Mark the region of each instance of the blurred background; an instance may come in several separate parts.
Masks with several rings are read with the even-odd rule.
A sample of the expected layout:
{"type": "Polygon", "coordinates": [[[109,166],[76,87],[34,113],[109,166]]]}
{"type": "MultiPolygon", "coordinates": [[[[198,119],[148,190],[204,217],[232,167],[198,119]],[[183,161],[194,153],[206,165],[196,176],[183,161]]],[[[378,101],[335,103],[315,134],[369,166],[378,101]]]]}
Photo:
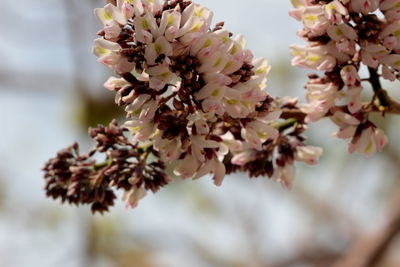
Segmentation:
{"type": "MultiPolygon", "coordinates": [[[[155,195],[148,195],[135,210],[127,210],[120,200],[109,214],[92,216],[88,207],[71,207],[45,198],[41,168],[47,159],[54,156],[58,150],[76,141],[80,141],[85,149],[92,145],[87,136],[87,127],[107,122],[120,114],[113,101],[113,93],[108,92],[101,86],[111,73],[91,55],[91,44],[100,26],[93,14],[93,8],[105,5],[103,0],[61,0],[21,1],[3,0],[0,25],[0,122],[0,267],[38,266],[43,267],[139,267],[266,266],[322,266],[357,266],[340,264],[352,258],[360,258],[365,251],[379,241],[400,205],[400,163],[399,118],[389,116],[381,125],[389,135],[391,142],[385,152],[372,158],[346,154],[346,143],[329,137],[336,127],[330,122],[324,121],[312,126],[308,132],[310,144],[322,146],[326,151],[320,165],[316,167],[299,166],[296,184],[292,191],[285,190],[278,184],[267,179],[250,179],[236,174],[226,178],[221,188],[216,188],[208,178],[197,181],[175,182],[155,195]]],[[[198,0],[215,12],[214,22],[225,21],[226,28],[235,33],[243,33],[247,38],[249,47],[257,57],[267,57],[273,66],[269,81],[269,91],[276,96],[302,96],[307,71],[291,68],[288,45],[301,42],[295,34],[301,25],[287,16],[291,1],[259,0],[198,0]]],[[[395,238],[393,230],[391,241],[379,257],[378,266],[400,266],[400,240],[395,238]]],[[[387,85],[396,89],[398,84],[387,85]]]]}

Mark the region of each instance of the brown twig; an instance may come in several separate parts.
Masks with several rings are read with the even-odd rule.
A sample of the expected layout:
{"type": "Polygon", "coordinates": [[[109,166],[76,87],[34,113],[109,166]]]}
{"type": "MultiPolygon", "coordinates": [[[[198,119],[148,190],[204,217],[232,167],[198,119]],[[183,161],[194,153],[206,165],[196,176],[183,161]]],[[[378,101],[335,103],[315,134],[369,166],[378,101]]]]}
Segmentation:
{"type": "Polygon", "coordinates": [[[380,77],[376,69],[372,68],[368,68],[370,74],[370,78],[368,80],[370,83],[372,87],[375,94],[374,96],[374,100],[376,99],[380,101],[378,103],[373,106],[377,106],[380,111],[385,111],[389,106],[389,98],[386,91],[383,89],[380,81],[380,77]]]}
{"type": "MultiPolygon", "coordinates": [[[[388,110],[387,108],[386,113],[395,114],[400,114],[400,102],[397,101],[393,99],[388,96],[387,95],[388,106],[388,110]]],[[[379,110],[375,110],[373,111],[377,111],[379,110]]]]}
{"type": "Polygon", "coordinates": [[[283,109],[283,112],[281,116],[282,119],[295,119],[299,122],[304,122],[305,118],[306,118],[307,114],[303,112],[299,109],[283,109]]]}

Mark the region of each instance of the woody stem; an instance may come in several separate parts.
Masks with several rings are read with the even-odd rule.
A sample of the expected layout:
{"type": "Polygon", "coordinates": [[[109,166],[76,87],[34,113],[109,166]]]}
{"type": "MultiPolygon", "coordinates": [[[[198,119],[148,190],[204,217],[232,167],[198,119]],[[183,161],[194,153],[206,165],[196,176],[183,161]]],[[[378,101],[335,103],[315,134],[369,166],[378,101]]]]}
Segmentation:
{"type": "Polygon", "coordinates": [[[375,97],[379,100],[378,107],[377,105],[378,110],[383,112],[384,111],[388,110],[390,107],[389,98],[386,91],[383,89],[380,81],[380,77],[377,72],[377,70],[369,67],[368,69],[370,74],[370,77],[368,81],[370,82],[375,94],[375,97]]]}

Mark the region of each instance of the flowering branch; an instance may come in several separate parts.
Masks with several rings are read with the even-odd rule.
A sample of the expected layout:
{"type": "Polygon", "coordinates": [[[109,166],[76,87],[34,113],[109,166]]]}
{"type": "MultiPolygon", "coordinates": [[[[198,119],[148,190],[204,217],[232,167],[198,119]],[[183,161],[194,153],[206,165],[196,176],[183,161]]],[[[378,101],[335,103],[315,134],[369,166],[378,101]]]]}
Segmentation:
{"type": "Polygon", "coordinates": [[[144,147],[140,147],[130,142],[124,133],[128,130],[119,127],[114,120],[108,127],[100,126],[89,130],[90,135],[96,142],[95,148],[88,153],[83,155],[79,154],[79,145],[75,144],[62,151],[61,150],[55,158],[49,160],[44,168],[46,184],[45,188],[49,197],[56,198],[60,198],[63,202],[67,201],[71,204],[90,204],[93,212],[102,212],[107,211],[114,203],[115,195],[112,188],[124,190],[124,199],[126,199],[130,206],[135,207],[138,201],[145,196],[147,189],[156,192],[171,181],[168,177],[165,171],[165,165],[161,162],[157,160],[148,160],[150,154],[158,154],[154,151],[152,146],[144,147]],[[101,162],[97,162],[93,157],[96,153],[105,154],[105,161],[101,162]]]}
{"type": "Polygon", "coordinates": [[[370,112],[393,113],[400,114],[400,103],[393,100],[381,86],[380,77],[394,82],[400,69],[400,26],[397,22],[398,6],[392,0],[335,0],[331,1],[301,0],[292,1],[295,7],[290,14],[305,25],[298,35],[308,42],[307,46],[292,46],[293,65],[324,72],[324,75],[310,74],[307,86],[307,104],[299,104],[296,99],[271,97],[265,89],[270,66],[264,58],[255,59],[251,51],[247,49],[243,35],[235,36],[224,28],[223,21],[212,26],[213,11],[187,0],[168,0],[161,3],[157,0],[108,0],[106,7],[94,10],[103,27],[94,43],[93,51],[99,62],[113,70],[119,76],[109,78],[104,87],[116,93],[116,104],[124,108],[128,119],[121,128],[114,122],[108,127],[101,126],[89,132],[98,144],[95,149],[84,155],[78,154],[76,145],[65,150],[48,162],[45,168],[48,195],[71,203],[92,204],[92,211],[106,211],[114,200],[113,187],[124,190],[127,204],[134,207],[148,189],[154,192],[171,181],[166,174],[170,167],[174,175],[182,179],[197,179],[211,174],[216,185],[221,185],[226,174],[245,171],[250,177],[268,176],[291,188],[294,178],[296,161],[315,165],[322,153],[322,149],[306,145],[304,134],[308,124],[327,117],[340,127],[336,137],[350,140],[349,151],[370,155],[383,150],[388,141],[384,133],[369,118],[370,112]],[[374,97],[365,104],[361,96],[363,88],[359,71],[362,65],[368,66],[370,73],[369,81],[374,91],[374,97]],[[91,158],[96,151],[105,154],[106,162],[98,163],[91,158]],[[385,17],[381,19],[374,13],[379,8],[385,17]]]}
{"type": "MultiPolygon", "coordinates": [[[[397,101],[386,95],[385,100],[387,103],[386,109],[384,110],[379,109],[379,106],[374,105],[372,106],[370,111],[372,112],[376,112],[381,113],[399,115],[400,113],[400,102],[397,101]]],[[[300,108],[295,108],[297,109],[282,109],[281,119],[295,119],[299,122],[304,123],[307,116],[307,113],[303,112],[300,108]]],[[[364,106],[368,105],[370,103],[365,103],[364,106]]]]}
{"type": "Polygon", "coordinates": [[[114,197],[111,188],[115,186],[125,191],[127,205],[134,206],[147,190],[156,191],[170,181],[166,174],[169,167],[176,177],[198,179],[210,173],[216,185],[221,185],[225,174],[241,171],[252,177],[265,176],[272,177],[287,187],[291,187],[294,176],[294,161],[316,164],[323,150],[319,148],[306,146],[303,134],[305,127],[304,119],[281,118],[283,108],[297,109],[297,101],[273,99],[265,90],[267,77],[270,67],[265,59],[254,59],[252,52],[245,48],[244,36],[239,35],[235,37],[219,23],[211,27],[213,13],[209,9],[186,0],[158,1],[136,0],[108,1],[107,6],[95,10],[96,15],[104,27],[98,34],[93,51],[101,63],[114,70],[120,77],[111,77],[105,84],[106,88],[116,93],[116,103],[126,109],[128,119],[120,129],[114,122],[107,128],[102,126],[91,130],[90,134],[97,142],[96,148],[88,154],[82,156],[76,152],[77,146],[65,150],[49,161],[44,169],[47,183],[46,188],[49,196],[78,204],[92,204],[92,210],[103,212],[111,205],[114,197]],[[91,158],[96,151],[105,154],[106,160],[100,164],[91,158]]]}
{"type": "Polygon", "coordinates": [[[378,105],[374,105],[374,107],[373,111],[378,111],[386,113],[396,114],[400,114],[400,102],[397,101],[391,98],[388,94],[386,90],[384,90],[381,84],[379,75],[375,69],[369,67],[368,69],[370,74],[369,82],[370,82],[376,96],[378,97],[379,101],[378,105]]]}
{"type": "Polygon", "coordinates": [[[399,113],[399,103],[391,98],[381,85],[380,78],[394,82],[399,76],[400,64],[400,41],[397,34],[399,30],[398,15],[399,9],[395,1],[389,0],[382,1],[374,0],[346,0],[318,1],[300,0],[292,2],[295,7],[290,13],[294,18],[302,22],[305,27],[297,33],[309,44],[305,46],[292,46],[293,65],[325,72],[323,76],[315,75],[310,75],[310,79],[306,86],[308,104],[301,105],[301,111],[307,114],[305,121],[309,123],[328,117],[339,126],[339,130],[335,135],[342,139],[350,139],[349,152],[358,152],[363,154],[370,155],[383,150],[388,141],[384,134],[369,118],[369,113],[377,111],[383,113],[399,113]],[[365,89],[362,85],[363,80],[370,82],[374,91],[374,97],[365,105],[360,93],[365,89]],[[363,65],[369,69],[370,75],[369,79],[361,79],[359,72],[363,65]],[[344,106],[336,105],[338,101],[348,103],[344,106]]]}

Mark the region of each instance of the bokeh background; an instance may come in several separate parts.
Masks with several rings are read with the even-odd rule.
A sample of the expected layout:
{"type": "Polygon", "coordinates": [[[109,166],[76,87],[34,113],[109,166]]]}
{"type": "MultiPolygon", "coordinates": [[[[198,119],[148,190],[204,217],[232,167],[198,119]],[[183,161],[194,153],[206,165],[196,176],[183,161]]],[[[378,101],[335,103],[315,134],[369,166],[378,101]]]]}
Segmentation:
{"type": "MultiPolygon", "coordinates": [[[[357,245],[372,243],[390,220],[393,212],[399,209],[400,179],[399,118],[389,116],[381,125],[388,133],[391,143],[384,153],[371,158],[347,154],[345,142],[329,137],[336,128],[330,121],[324,121],[312,126],[308,133],[310,144],[322,146],[326,151],[320,165],[316,167],[299,166],[295,188],[290,192],[266,178],[249,180],[245,175],[234,175],[226,178],[221,188],[215,188],[208,177],[198,181],[177,181],[154,196],[150,195],[141,202],[138,208],[128,211],[120,200],[109,214],[92,216],[88,207],[71,207],[45,198],[41,168],[46,160],[62,148],[77,140],[87,149],[92,144],[86,135],[87,127],[109,122],[111,118],[122,114],[113,103],[113,94],[103,89],[102,84],[110,74],[91,54],[91,44],[100,26],[93,15],[93,8],[104,5],[103,0],[2,0],[0,24],[0,267],[7,267],[141,267],[266,266],[332,266],[346,258],[357,245]]],[[[307,71],[291,68],[288,45],[301,42],[295,34],[300,25],[286,14],[291,6],[289,0],[198,0],[216,12],[214,22],[225,21],[229,31],[245,34],[249,46],[257,57],[267,57],[273,66],[269,81],[269,91],[276,96],[302,96],[307,71]]],[[[400,240],[394,240],[382,257],[379,266],[400,266],[400,240]]],[[[399,84],[391,84],[394,94],[399,84]]]]}

